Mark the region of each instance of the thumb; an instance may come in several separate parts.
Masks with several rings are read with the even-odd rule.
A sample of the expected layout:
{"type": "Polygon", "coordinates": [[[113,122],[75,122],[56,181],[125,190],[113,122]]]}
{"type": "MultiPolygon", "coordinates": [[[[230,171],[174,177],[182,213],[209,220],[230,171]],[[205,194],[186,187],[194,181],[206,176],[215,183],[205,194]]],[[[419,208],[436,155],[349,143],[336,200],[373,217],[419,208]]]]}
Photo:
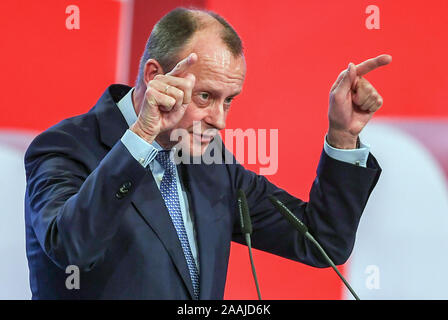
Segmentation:
{"type": "Polygon", "coordinates": [[[343,76],[343,77],[338,86],[335,90],[340,91],[346,92],[350,91],[356,79],[356,66],[351,62],[350,62],[346,71],[343,76]]]}

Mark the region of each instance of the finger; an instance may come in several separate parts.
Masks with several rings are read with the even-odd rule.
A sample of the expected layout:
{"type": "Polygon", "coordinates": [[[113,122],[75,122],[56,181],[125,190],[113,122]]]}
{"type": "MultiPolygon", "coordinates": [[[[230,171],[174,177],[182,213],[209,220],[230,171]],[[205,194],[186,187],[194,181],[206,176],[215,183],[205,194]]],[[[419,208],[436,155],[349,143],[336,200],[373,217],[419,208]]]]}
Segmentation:
{"type": "Polygon", "coordinates": [[[157,105],[161,111],[169,112],[175,105],[176,104],[176,100],[172,97],[164,94],[152,87],[149,87],[146,92],[146,98],[148,102],[148,104],[153,105],[151,106],[157,105]]]}
{"type": "Polygon", "coordinates": [[[193,74],[188,74],[184,77],[178,77],[167,75],[158,75],[154,77],[154,80],[157,80],[167,84],[168,85],[173,86],[183,91],[183,104],[189,104],[191,101],[191,96],[192,90],[194,87],[195,82],[195,78],[193,74]]]}
{"type": "Polygon", "coordinates": [[[149,82],[150,86],[154,88],[161,93],[173,97],[176,101],[176,106],[180,106],[183,104],[184,96],[184,92],[176,87],[166,83],[159,80],[154,79],[149,82]]]}
{"type": "Polygon", "coordinates": [[[376,102],[376,100],[373,96],[369,96],[369,97],[364,104],[359,106],[360,109],[364,111],[370,111],[371,108],[373,108],[376,102]]]}
{"type": "Polygon", "coordinates": [[[198,59],[197,55],[195,53],[191,53],[189,56],[177,63],[177,65],[169,72],[165,75],[176,76],[177,76],[181,74],[186,71],[189,67],[195,63],[198,59]]]}
{"type": "Polygon", "coordinates": [[[189,81],[187,83],[187,87],[184,91],[184,104],[188,104],[191,102],[192,98],[192,92],[195,85],[195,82],[196,80],[194,75],[189,73],[185,78],[185,79],[189,81]]]}
{"type": "Polygon", "coordinates": [[[362,91],[358,91],[352,96],[352,100],[354,104],[360,106],[366,103],[369,95],[362,91]]]}
{"type": "Polygon", "coordinates": [[[354,103],[359,106],[364,104],[367,100],[370,95],[374,93],[376,93],[376,91],[373,87],[366,79],[357,77],[358,81],[354,81],[357,83],[354,86],[353,91],[355,92],[352,97],[354,103]]]}
{"type": "Polygon", "coordinates": [[[377,95],[374,99],[374,104],[369,109],[370,112],[375,112],[379,109],[380,109],[383,104],[383,100],[381,96],[377,95]]]}
{"type": "Polygon", "coordinates": [[[365,103],[361,106],[359,106],[360,109],[364,111],[371,112],[375,112],[381,107],[382,103],[382,98],[378,95],[380,94],[374,94],[370,95],[365,103]]]}
{"type": "Polygon", "coordinates": [[[388,64],[391,63],[392,59],[391,55],[383,54],[371,59],[369,59],[361,63],[356,66],[357,74],[358,76],[362,76],[372,71],[377,68],[388,64]]]}

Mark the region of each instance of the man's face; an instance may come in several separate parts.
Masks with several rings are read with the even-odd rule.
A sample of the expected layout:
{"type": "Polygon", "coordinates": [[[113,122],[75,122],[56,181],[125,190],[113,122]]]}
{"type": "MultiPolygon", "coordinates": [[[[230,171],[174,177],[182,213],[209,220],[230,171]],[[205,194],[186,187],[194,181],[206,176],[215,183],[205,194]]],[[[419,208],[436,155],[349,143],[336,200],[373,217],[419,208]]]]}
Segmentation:
{"type": "MultiPolygon", "coordinates": [[[[245,60],[243,56],[235,58],[215,32],[205,31],[197,33],[182,54],[181,59],[194,52],[198,57],[198,61],[185,72],[195,75],[196,80],[192,95],[192,101],[188,106],[182,119],[173,130],[183,129],[185,135],[181,144],[189,149],[191,155],[196,156],[203,154],[205,150],[216,134],[226,126],[226,120],[233,98],[241,92],[245,76],[246,68],[245,60]]],[[[172,132],[167,132],[162,139],[167,140],[172,132]]]]}

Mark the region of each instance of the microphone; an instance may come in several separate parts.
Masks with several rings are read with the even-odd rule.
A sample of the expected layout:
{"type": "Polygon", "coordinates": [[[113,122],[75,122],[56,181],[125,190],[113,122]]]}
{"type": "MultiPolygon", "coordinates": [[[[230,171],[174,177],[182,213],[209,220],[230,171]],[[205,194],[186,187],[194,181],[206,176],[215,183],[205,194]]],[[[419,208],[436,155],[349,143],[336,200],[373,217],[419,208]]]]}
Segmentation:
{"type": "Polygon", "coordinates": [[[243,190],[239,189],[237,193],[238,199],[238,204],[240,215],[240,220],[241,230],[243,234],[246,234],[251,235],[252,233],[252,226],[250,217],[249,212],[247,201],[245,194],[243,190]]]}
{"type": "Polygon", "coordinates": [[[313,243],[320,252],[324,258],[330,265],[340,278],[356,300],[361,300],[349,284],[336,267],[333,262],[318,242],[308,231],[308,229],[304,223],[299,219],[280,201],[271,194],[268,198],[274,206],[297,230],[313,243]]]}
{"type": "Polygon", "coordinates": [[[251,239],[250,235],[252,234],[252,227],[247,200],[245,194],[243,190],[239,189],[237,192],[237,197],[238,207],[240,215],[240,219],[241,231],[245,236],[246,243],[249,251],[249,255],[252,269],[252,273],[253,275],[259,301],[262,300],[258,282],[255,268],[252,255],[251,239]]]}

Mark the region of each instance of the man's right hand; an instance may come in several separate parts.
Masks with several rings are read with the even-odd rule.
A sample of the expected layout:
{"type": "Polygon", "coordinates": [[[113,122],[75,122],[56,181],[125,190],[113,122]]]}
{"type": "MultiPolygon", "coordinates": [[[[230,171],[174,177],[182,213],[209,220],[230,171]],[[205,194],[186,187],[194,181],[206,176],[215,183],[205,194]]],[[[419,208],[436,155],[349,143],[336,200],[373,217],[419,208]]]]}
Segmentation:
{"type": "Polygon", "coordinates": [[[196,62],[198,58],[195,53],[191,53],[189,56],[179,62],[169,73],[156,75],[153,79],[148,82],[147,87],[137,120],[130,129],[151,144],[159,134],[169,130],[173,129],[182,118],[188,105],[191,101],[192,92],[195,82],[195,76],[190,73],[185,74],[187,69],[196,62]]]}

